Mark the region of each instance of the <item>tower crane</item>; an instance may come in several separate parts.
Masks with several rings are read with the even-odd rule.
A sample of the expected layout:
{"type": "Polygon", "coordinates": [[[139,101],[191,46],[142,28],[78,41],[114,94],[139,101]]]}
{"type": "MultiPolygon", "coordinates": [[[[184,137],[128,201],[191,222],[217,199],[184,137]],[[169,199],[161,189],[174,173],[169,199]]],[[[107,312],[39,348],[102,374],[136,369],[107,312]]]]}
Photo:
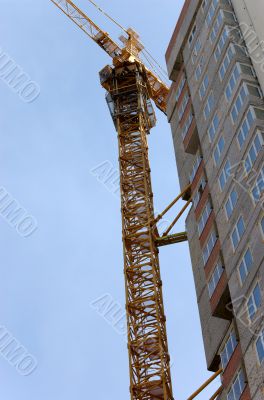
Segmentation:
{"type": "Polygon", "coordinates": [[[146,66],[140,57],[143,47],[136,32],[132,29],[125,30],[119,23],[126,35],[121,37],[123,45],[121,47],[70,0],[51,0],[54,4],[112,58],[112,64],[105,67],[100,73],[101,84],[107,93],[107,101],[117,133],[119,150],[120,181],[125,284],[129,363],[130,371],[130,390],[131,400],[173,400],[169,355],[166,330],[166,320],[164,310],[158,251],[158,247],[187,240],[186,233],[169,235],[170,231],[191,201],[191,196],[180,214],[175,219],[162,237],[158,234],[157,223],[182,195],[190,190],[190,184],[167,208],[163,213],[155,218],[151,182],[147,136],[155,125],[156,119],[151,99],[162,112],[166,114],[166,104],[169,88],[156,73],[146,66]]]}

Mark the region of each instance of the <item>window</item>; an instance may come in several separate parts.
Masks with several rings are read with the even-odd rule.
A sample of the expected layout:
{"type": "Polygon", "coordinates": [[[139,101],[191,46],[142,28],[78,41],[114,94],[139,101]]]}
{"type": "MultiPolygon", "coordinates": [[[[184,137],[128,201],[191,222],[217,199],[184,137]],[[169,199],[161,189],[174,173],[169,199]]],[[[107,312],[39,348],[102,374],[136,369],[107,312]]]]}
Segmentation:
{"type": "Polygon", "coordinates": [[[218,0],[213,0],[211,5],[208,10],[208,12],[206,17],[206,21],[208,28],[211,25],[213,18],[215,14],[218,3],[218,0]]]}
{"type": "Polygon", "coordinates": [[[195,194],[193,198],[193,204],[194,208],[196,208],[200,200],[204,190],[206,186],[206,180],[204,176],[203,176],[198,186],[198,189],[195,194]]]}
{"type": "Polygon", "coordinates": [[[191,109],[191,112],[190,112],[188,117],[183,127],[182,132],[182,136],[183,140],[184,140],[188,132],[193,120],[193,114],[191,109]]]}
{"type": "Polygon", "coordinates": [[[249,150],[245,160],[245,168],[248,174],[249,172],[253,166],[254,162],[256,161],[257,157],[261,150],[263,145],[263,137],[261,132],[257,132],[257,133],[249,150]]]}
{"type": "Polygon", "coordinates": [[[235,335],[233,331],[232,330],[226,342],[223,350],[220,355],[221,359],[222,368],[225,369],[229,362],[233,354],[238,343],[235,335]]]}
{"type": "Polygon", "coordinates": [[[208,4],[208,0],[203,0],[202,5],[202,7],[203,11],[204,11],[208,4]]]}
{"type": "Polygon", "coordinates": [[[188,95],[187,91],[179,107],[178,113],[179,119],[180,121],[182,118],[190,98],[189,93],[188,95]]]}
{"type": "Polygon", "coordinates": [[[239,66],[242,74],[251,75],[249,76],[255,77],[255,72],[252,66],[245,64],[239,63],[239,66]]]}
{"type": "Polygon", "coordinates": [[[228,28],[225,25],[223,32],[220,37],[214,54],[217,63],[220,58],[226,42],[228,38],[229,34],[228,28]]]}
{"type": "Polygon", "coordinates": [[[250,249],[247,249],[247,250],[244,255],[238,269],[240,278],[242,284],[244,283],[253,265],[253,260],[252,255],[250,249]]]}
{"type": "Polygon", "coordinates": [[[244,374],[242,370],[240,370],[237,375],[232,385],[230,390],[227,395],[227,400],[239,400],[244,390],[245,386],[245,378],[244,374]]]}
{"type": "Polygon", "coordinates": [[[213,142],[215,136],[218,129],[220,123],[219,119],[218,114],[214,114],[216,115],[214,116],[211,124],[208,130],[208,133],[210,141],[213,142]]]}
{"type": "Polygon", "coordinates": [[[264,120],[264,110],[259,108],[254,107],[254,112],[257,119],[259,119],[264,120]]]}
{"type": "Polygon", "coordinates": [[[229,160],[227,160],[223,169],[219,177],[219,185],[222,192],[229,178],[230,174],[231,166],[229,160]]]}
{"type": "Polygon", "coordinates": [[[251,107],[246,114],[246,116],[238,132],[238,137],[237,137],[240,149],[241,149],[247,137],[254,122],[255,118],[255,114],[253,113],[251,107]]]}
{"type": "Polygon", "coordinates": [[[251,191],[251,193],[252,197],[255,202],[256,203],[261,200],[261,197],[264,191],[264,166],[263,166],[257,178],[251,191]]]}
{"type": "Polygon", "coordinates": [[[245,85],[242,85],[237,96],[233,106],[231,110],[231,117],[234,124],[237,120],[239,116],[239,114],[242,108],[244,103],[247,96],[245,85]]]}
{"type": "Polygon", "coordinates": [[[259,337],[256,342],[256,348],[259,361],[260,364],[262,364],[264,360],[264,329],[263,329],[259,337]]]}
{"type": "Polygon", "coordinates": [[[196,30],[196,26],[195,24],[192,30],[188,40],[189,44],[189,48],[190,47],[192,43],[195,36],[196,30]]]}
{"type": "MultiPolygon", "coordinates": [[[[237,63],[234,68],[225,90],[225,93],[227,101],[231,101],[230,100],[234,92],[234,90],[237,85],[237,83],[241,74],[244,74],[253,75],[253,71],[251,66],[245,64],[241,64],[237,63]]],[[[261,97],[261,93],[258,87],[250,85],[246,85],[248,94],[250,94],[254,96],[261,97]]]]}
{"type": "Polygon", "coordinates": [[[184,76],[181,80],[177,89],[176,94],[176,101],[178,102],[179,99],[185,85],[186,81],[186,77],[184,76]]]}
{"type": "Polygon", "coordinates": [[[213,93],[211,92],[208,97],[206,103],[205,107],[204,108],[204,115],[205,119],[208,119],[213,109],[214,105],[214,100],[213,93]]]}
{"type": "Polygon", "coordinates": [[[212,231],[210,235],[208,240],[203,250],[203,260],[205,266],[207,262],[214,247],[217,240],[217,236],[215,231],[212,231]]]}
{"type": "Polygon", "coordinates": [[[233,248],[236,249],[245,231],[245,226],[244,221],[242,216],[240,216],[231,235],[232,245],[233,243],[233,248]]]}
{"type": "Polygon", "coordinates": [[[213,154],[214,155],[214,159],[216,166],[218,165],[221,157],[221,155],[224,149],[225,143],[223,136],[221,136],[217,144],[213,154]]]}
{"type": "Polygon", "coordinates": [[[201,48],[202,46],[200,38],[198,38],[194,46],[194,48],[192,54],[192,63],[194,64],[201,48]]]}
{"type": "Polygon", "coordinates": [[[228,49],[225,56],[221,66],[219,70],[219,76],[221,81],[223,81],[224,78],[228,69],[229,65],[230,65],[232,60],[234,56],[234,48],[232,44],[231,44],[228,49]]]}
{"type": "Polygon", "coordinates": [[[223,19],[223,14],[221,9],[217,16],[216,20],[213,26],[212,30],[210,34],[210,39],[212,45],[216,39],[218,33],[220,29],[223,19]]]}
{"type": "Polygon", "coordinates": [[[189,177],[190,177],[190,182],[192,182],[201,163],[202,159],[202,157],[198,151],[198,154],[197,155],[194,163],[189,177]]]}
{"type": "Polygon", "coordinates": [[[207,74],[206,74],[201,84],[199,91],[200,98],[202,99],[204,98],[209,85],[209,79],[207,74]]]}
{"type": "Polygon", "coordinates": [[[236,64],[233,70],[230,78],[227,85],[225,90],[225,94],[227,101],[230,101],[231,98],[238,81],[240,76],[240,71],[238,65],[239,64],[236,64]]]}
{"type": "Polygon", "coordinates": [[[236,22],[237,20],[235,14],[233,12],[225,10],[222,10],[223,15],[226,20],[228,20],[228,22],[236,22]]]}
{"type": "Polygon", "coordinates": [[[248,94],[252,96],[258,97],[259,98],[263,98],[262,93],[259,86],[255,85],[247,84],[246,86],[248,94]]]}
{"type": "Polygon", "coordinates": [[[261,233],[264,238],[264,218],[263,216],[260,222],[261,233]]]}
{"type": "Polygon", "coordinates": [[[223,273],[224,269],[222,265],[218,262],[210,279],[208,284],[208,288],[210,299],[213,295],[213,294],[215,291],[223,273]]]}
{"type": "Polygon", "coordinates": [[[229,219],[230,218],[237,203],[238,199],[238,195],[235,189],[236,188],[233,188],[230,193],[228,198],[225,204],[225,208],[227,219],[229,219]]]}
{"type": "Polygon", "coordinates": [[[233,43],[233,47],[234,47],[236,53],[240,56],[249,57],[248,51],[247,50],[245,46],[240,45],[236,43],[233,43]]]}
{"type": "Polygon", "coordinates": [[[203,231],[207,222],[212,211],[212,206],[210,202],[208,201],[202,213],[200,219],[199,217],[198,226],[198,230],[200,236],[203,231]]]}
{"type": "Polygon", "coordinates": [[[261,296],[261,292],[259,284],[257,284],[250,296],[248,302],[247,301],[247,306],[249,317],[251,321],[255,318],[254,317],[258,310],[261,306],[262,301],[261,296]]]}
{"type": "Polygon", "coordinates": [[[197,82],[199,80],[202,74],[203,69],[205,61],[204,58],[204,56],[201,56],[199,63],[196,68],[195,73],[195,77],[197,82]]]}

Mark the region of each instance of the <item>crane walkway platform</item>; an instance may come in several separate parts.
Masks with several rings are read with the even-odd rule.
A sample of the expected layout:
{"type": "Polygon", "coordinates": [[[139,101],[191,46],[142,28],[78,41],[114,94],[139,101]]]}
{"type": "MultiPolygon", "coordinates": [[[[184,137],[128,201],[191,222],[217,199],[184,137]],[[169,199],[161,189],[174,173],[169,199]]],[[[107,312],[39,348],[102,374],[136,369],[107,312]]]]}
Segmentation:
{"type": "Polygon", "coordinates": [[[157,238],[155,241],[157,246],[160,247],[172,244],[184,242],[188,240],[186,232],[182,232],[180,233],[174,234],[162,237],[157,238]]]}

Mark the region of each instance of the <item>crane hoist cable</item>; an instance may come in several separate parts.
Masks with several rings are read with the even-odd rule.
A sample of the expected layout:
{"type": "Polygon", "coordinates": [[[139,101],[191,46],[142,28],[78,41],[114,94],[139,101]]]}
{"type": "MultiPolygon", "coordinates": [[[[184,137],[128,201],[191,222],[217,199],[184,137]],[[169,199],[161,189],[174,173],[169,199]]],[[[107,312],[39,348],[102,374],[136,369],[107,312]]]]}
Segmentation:
{"type": "Polygon", "coordinates": [[[148,53],[144,47],[144,50],[142,50],[142,54],[148,63],[149,65],[161,80],[165,79],[167,82],[168,84],[168,76],[163,71],[162,67],[158,66],[158,65],[157,62],[155,66],[151,60],[155,61],[152,56],[151,56],[149,52],[148,53]],[[158,71],[157,68],[157,66],[158,67],[158,71]]]}
{"type": "Polygon", "coordinates": [[[158,66],[164,77],[166,77],[166,79],[168,79],[168,75],[164,68],[161,66],[146,48],[144,45],[144,47],[143,54],[145,51],[148,55],[157,66],[158,66]]]}
{"type": "Polygon", "coordinates": [[[104,15],[115,24],[120,28],[127,34],[129,35],[129,32],[118,22],[105,11],[97,4],[92,0],[87,0],[95,7],[104,15]]]}

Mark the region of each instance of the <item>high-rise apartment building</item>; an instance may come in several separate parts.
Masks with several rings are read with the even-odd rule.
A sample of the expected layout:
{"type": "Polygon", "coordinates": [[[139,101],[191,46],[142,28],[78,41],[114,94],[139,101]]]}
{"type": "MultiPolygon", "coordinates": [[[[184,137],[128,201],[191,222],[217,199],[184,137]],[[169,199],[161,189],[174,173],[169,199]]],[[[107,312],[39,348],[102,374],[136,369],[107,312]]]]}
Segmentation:
{"type": "Polygon", "coordinates": [[[193,202],[186,223],[208,368],[211,372],[223,368],[222,377],[223,390],[218,399],[237,400],[241,399],[264,400],[264,394],[264,159],[263,155],[264,135],[264,22],[264,2],[259,0],[186,0],[166,54],[167,64],[170,78],[173,82],[168,103],[168,117],[172,131],[180,183],[182,189],[191,183],[193,188],[185,197],[186,201],[192,194],[193,202]]]}

